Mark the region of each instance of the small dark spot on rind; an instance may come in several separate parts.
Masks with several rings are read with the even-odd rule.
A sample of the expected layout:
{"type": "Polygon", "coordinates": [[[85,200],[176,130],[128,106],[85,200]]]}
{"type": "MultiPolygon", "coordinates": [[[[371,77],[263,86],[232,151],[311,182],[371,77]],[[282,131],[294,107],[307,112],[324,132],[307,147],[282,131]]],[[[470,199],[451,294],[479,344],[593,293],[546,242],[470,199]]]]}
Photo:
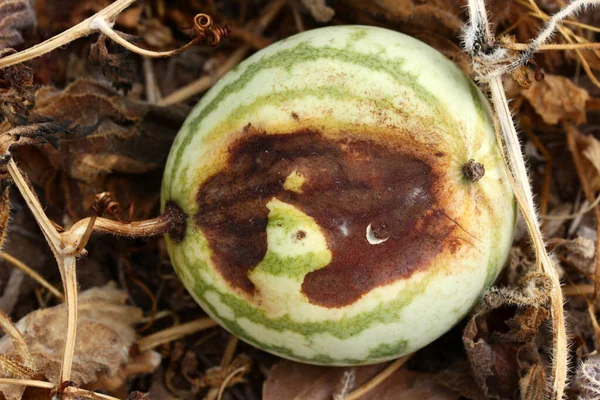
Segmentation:
{"type": "Polygon", "coordinates": [[[299,120],[299,116],[296,112],[292,112],[291,115],[294,120],[299,120]]]}
{"type": "Polygon", "coordinates": [[[471,158],[468,162],[463,165],[462,170],[463,174],[468,181],[472,182],[476,182],[480,180],[485,174],[485,169],[484,165],[478,162],[471,158]]]}
{"type": "Polygon", "coordinates": [[[439,152],[435,153],[435,156],[439,158],[443,157],[443,156],[446,154],[442,152],[439,152]]]}
{"type": "Polygon", "coordinates": [[[306,232],[301,230],[298,230],[296,234],[296,238],[297,240],[301,240],[305,238],[306,236],[306,232]]]}
{"type": "Polygon", "coordinates": [[[434,191],[439,179],[428,163],[411,153],[367,139],[360,140],[345,138],[334,140],[313,131],[304,130],[293,133],[269,135],[247,126],[243,136],[230,146],[228,164],[225,168],[202,183],[197,193],[198,213],[193,217],[209,241],[214,265],[231,286],[253,294],[256,288],[247,276],[263,259],[267,251],[268,202],[272,197],[294,206],[315,220],[321,228],[333,257],[328,265],[305,275],[301,291],[312,304],[333,308],[342,307],[353,303],[376,287],[410,277],[414,272],[429,268],[434,257],[446,249],[444,242],[457,226],[439,211],[440,205],[434,191]],[[281,186],[281,177],[288,175],[297,170],[305,179],[301,193],[288,190],[281,186]],[[369,223],[376,239],[388,239],[374,247],[364,236],[369,223]]]}
{"type": "Polygon", "coordinates": [[[170,228],[168,233],[171,238],[174,242],[178,243],[182,241],[185,235],[186,229],[186,215],[176,203],[172,201],[168,201],[165,206],[165,215],[169,218],[170,222],[170,228]]]}

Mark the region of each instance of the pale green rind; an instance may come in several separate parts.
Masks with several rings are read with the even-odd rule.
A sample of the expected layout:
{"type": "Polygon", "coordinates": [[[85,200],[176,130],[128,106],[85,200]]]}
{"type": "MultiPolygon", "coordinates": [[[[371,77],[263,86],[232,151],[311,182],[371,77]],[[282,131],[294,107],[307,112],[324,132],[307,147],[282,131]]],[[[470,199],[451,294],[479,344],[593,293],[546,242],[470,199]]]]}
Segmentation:
{"type": "Polygon", "coordinates": [[[174,201],[190,216],[184,241],[178,244],[167,238],[168,249],[177,272],[190,292],[209,314],[241,339],[281,356],[307,362],[332,365],[362,364],[386,360],[414,351],[438,337],[463,317],[477,300],[483,288],[489,286],[498,274],[510,247],[515,222],[516,208],[496,143],[487,103],[475,86],[458,68],[433,49],[407,36],[379,28],[361,27],[332,27],[307,32],[277,43],[251,57],[215,85],[192,112],[174,143],[166,168],[161,197],[163,208],[166,201],[174,201]],[[331,256],[319,227],[311,217],[277,199],[269,199],[268,250],[264,260],[248,275],[260,293],[253,298],[238,290],[232,290],[212,266],[210,247],[191,217],[198,211],[195,199],[200,182],[216,172],[224,161],[226,147],[242,134],[247,123],[268,133],[285,133],[306,127],[332,135],[360,134],[361,126],[382,128],[405,135],[400,142],[417,143],[449,154],[444,165],[448,186],[439,189],[448,199],[446,212],[474,237],[465,236],[472,244],[461,249],[455,259],[441,258],[434,260],[435,268],[415,274],[408,280],[375,289],[352,305],[337,310],[311,305],[299,290],[304,274],[326,266],[331,256]],[[486,165],[486,175],[476,184],[470,184],[462,177],[461,166],[472,158],[486,165]],[[312,251],[292,237],[299,228],[306,230],[312,251]],[[293,119],[292,112],[300,116],[300,122],[293,119]]]}

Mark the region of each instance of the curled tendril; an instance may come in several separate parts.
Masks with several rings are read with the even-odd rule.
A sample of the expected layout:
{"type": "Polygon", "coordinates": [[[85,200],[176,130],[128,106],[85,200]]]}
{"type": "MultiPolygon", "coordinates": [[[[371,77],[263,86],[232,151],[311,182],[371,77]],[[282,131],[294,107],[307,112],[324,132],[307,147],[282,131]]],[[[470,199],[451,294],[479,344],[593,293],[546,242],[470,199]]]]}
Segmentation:
{"type": "Polygon", "coordinates": [[[113,199],[110,192],[104,192],[95,196],[95,201],[91,208],[93,214],[99,217],[105,213],[113,215],[119,210],[119,203],[113,199]]]}
{"type": "Polygon", "coordinates": [[[227,38],[231,31],[231,26],[227,24],[221,27],[217,26],[218,27],[213,26],[213,22],[212,17],[203,13],[198,13],[193,20],[193,28],[197,36],[197,40],[200,40],[213,46],[217,46],[221,40],[227,38]]]}

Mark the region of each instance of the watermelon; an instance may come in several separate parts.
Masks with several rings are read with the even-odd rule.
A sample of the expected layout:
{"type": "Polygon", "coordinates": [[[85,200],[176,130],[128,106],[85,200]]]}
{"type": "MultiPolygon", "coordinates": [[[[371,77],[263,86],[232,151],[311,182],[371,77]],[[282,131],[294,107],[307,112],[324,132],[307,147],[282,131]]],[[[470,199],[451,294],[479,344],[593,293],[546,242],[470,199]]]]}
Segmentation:
{"type": "Polygon", "coordinates": [[[312,30],[284,39],[254,54],[221,78],[193,109],[174,141],[165,169],[161,197],[162,209],[175,208],[185,215],[185,230],[166,236],[167,249],[178,276],[201,307],[232,334],[261,349],[292,360],[323,365],[359,365],[385,361],[416,351],[442,335],[461,320],[498,276],[511,247],[517,208],[495,137],[488,103],[475,84],[448,59],[419,40],[390,30],[364,26],[336,26],[312,30]]]}

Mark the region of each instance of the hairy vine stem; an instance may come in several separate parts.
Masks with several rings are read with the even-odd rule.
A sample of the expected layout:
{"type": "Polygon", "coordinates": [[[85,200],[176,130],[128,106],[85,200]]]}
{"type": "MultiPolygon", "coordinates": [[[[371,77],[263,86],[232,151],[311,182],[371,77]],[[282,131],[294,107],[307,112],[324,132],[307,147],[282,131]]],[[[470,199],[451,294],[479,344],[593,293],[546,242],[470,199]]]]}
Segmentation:
{"type": "Polygon", "coordinates": [[[551,312],[553,327],[552,364],[552,398],[562,400],[566,386],[568,367],[568,345],[563,306],[563,296],[554,258],[546,248],[528,176],[516,129],[510,111],[501,78],[505,74],[527,62],[535,52],[544,45],[559,26],[560,21],[572,15],[588,5],[600,3],[598,0],[576,0],[566,6],[548,21],[544,29],[533,39],[516,60],[511,60],[505,49],[497,45],[488,22],[484,0],[469,0],[468,4],[470,17],[470,21],[465,30],[465,48],[472,56],[475,70],[479,74],[478,80],[488,84],[497,120],[496,135],[519,207],[525,219],[533,245],[539,269],[552,280],[551,299],[551,312]]]}

